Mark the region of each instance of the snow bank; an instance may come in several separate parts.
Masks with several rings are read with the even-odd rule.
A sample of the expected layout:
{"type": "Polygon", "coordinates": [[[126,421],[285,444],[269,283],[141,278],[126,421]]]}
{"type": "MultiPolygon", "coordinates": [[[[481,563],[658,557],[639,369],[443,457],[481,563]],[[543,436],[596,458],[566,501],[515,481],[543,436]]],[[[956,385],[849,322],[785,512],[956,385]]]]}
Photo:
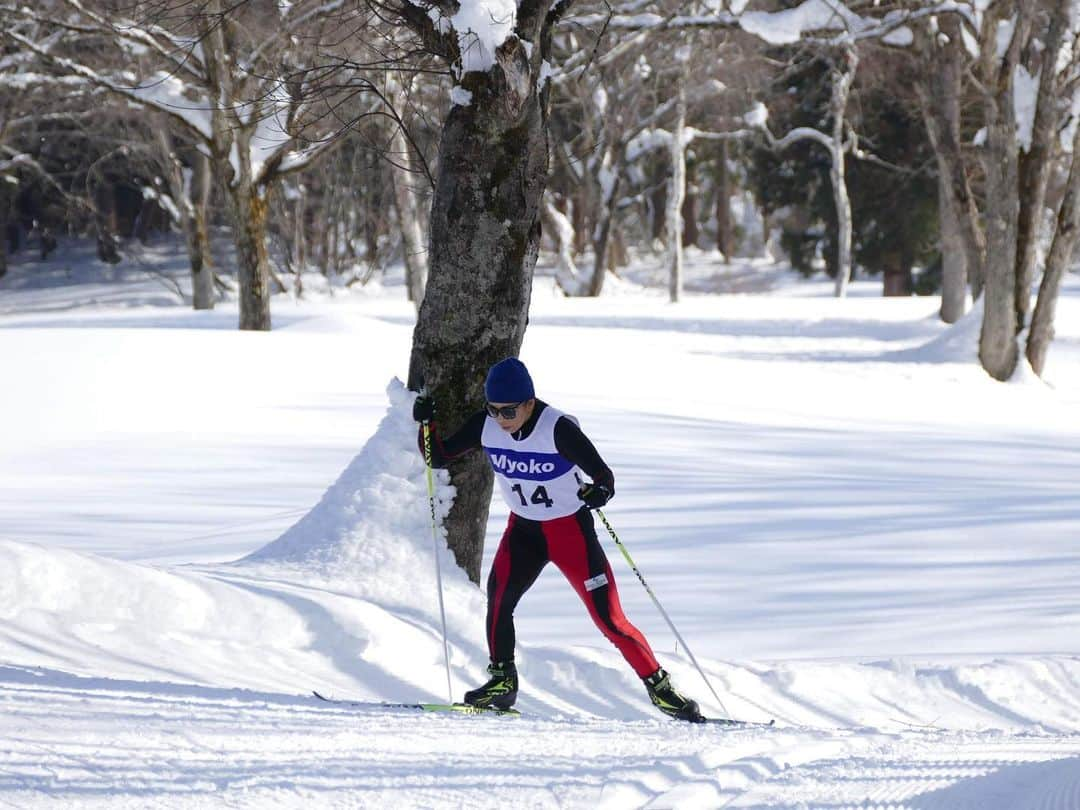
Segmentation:
{"type": "MultiPolygon", "coordinates": [[[[971,365],[979,363],[979,344],[984,313],[984,299],[980,298],[963,317],[941,334],[920,347],[893,353],[889,356],[896,360],[941,364],[948,363],[971,365]]],[[[1016,370],[1009,382],[1014,385],[1037,391],[1046,390],[1046,383],[1036,374],[1025,356],[1021,354],[1016,370]]],[[[1026,343],[1027,335],[1026,331],[1017,338],[1021,347],[1026,343]]]]}
{"type": "Polygon", "coordinates": [[[978,363],[978,346],[983,317],[984,306],[982,297],[962,317],[949,328],[920,347],[893,353],[890,357],[900,360],[931,363],[978,363]]]}
{"type": "Polygon", "coordinates": [[[287,661],[277,667],[282,651],[306,649],[310,644],[310,634],[302,617],[282,604],[194,573],[181,573],[54,548],[0,540],[0,660],[159,680],[276,685],[292,667],[287,661]]]}
{"type": "MultiPolygon", "coordinates": [[[[130,678],[217,684],[294,692],[316,687],[381,698],[445,698],[445,675],[437,583],[425,467],[416,445],[416,427],[410,415],[413,396],[396,378],[387,389],[390,405],[375,434],[314,509],[275,541],[236,563],[185,569],[164,569],[64,550],[0,540],[0,661],[130,678]]],[[[451,557],[441,525],[454,496],[446,472],[437,471],[438,534],[452,666],[457,685],[477,678],[476,665],[486,659],[483,647],[484,598],[451,557]]]]}
{"type": "MultiPolygon", "coordinates": [[[[274,542],[244,558],[240,566],[288,570],[306,582],[313,577],[333,584],[356,597],[373,600],[384,606],[417,609],[437,617],[438,596],[425,465],[416,443],[416,424],[410,415],[414,394],[395,378],[387,388],[390,405],[374,435],[312,510],[274,542]]],[[[470,583],[446,546],[442,521],[449,511],[454,495],[447,471],[436,470],[436,507],[440,556],[448,613],[451,607],[472,617],[484,613],[479,590],[470,583]]]]}

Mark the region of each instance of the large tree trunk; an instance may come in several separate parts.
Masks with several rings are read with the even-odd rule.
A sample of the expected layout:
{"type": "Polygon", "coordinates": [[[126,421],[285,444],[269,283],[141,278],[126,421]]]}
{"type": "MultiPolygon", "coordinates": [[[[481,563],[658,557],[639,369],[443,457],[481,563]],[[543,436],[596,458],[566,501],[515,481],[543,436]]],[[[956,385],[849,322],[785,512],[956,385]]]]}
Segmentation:
{"type": "Polygon", "coordinates": [[[684,141],[686,118],[685,81],[681,74],[677,79],[676,95],[676,118],[672,133],[670,150],[671,176],[667,198],[666,222],[667,226],[669,285],[669,297],[671,302],[678,302],[681,298],[683,282],[683,235],[682,208],[686,190],[686,163],[684,141]]]}
{"type": "Polygon", "coordinates": [[[1026,41],[1030,10],[1020,11],[1012,39],[1003,59],[999,61],[996,51],[997,20],[989,11],[984,19],[983,46],[983,75],[988,94],[985,103],[987,122],[986,170],[987,178],[987,241],[984,315],[980,337],[979,355],[982,366],[993,378],[1004,381],[1010,378],[1015,369],[1019,354],[1016,337],[1016,279],[1019,203],[1018,188],[1018,151],[1016,137],[1017,118],[1014,103],[1014,75],[1021,42],[1026,41]]]}
{"type": "MultiPolygon", "coordinates": [[[[469,106],[452,106],[443,129],[438,173],[431,212],[428,285],[414,333],[408,385],[416,391],[423,382],[438,404],[441,430],[452,432],[484,403],[483,386],[486,368],[498,361],[517,354],[523,339],[540,236],[540,209],[548,171],[547,92],[539,93],[525,47],[514,36],[498,48],[498,62],[490,71],[465,73],[461,85],[473,95],[469,106]]],[[[478,582],[493,477],[485,455],[474,453],[449,465],[457,495],[444,523],[455,559],[473,581],[478,582]]],[[[523,11],[519,5],[519,31],[523,11]]]]}
{"type": "Polygon", "coordinates": [[[1036,57],[1027,69],[1032,75],[1040,73],[1036,113],[1029,147],[1019,158],[1019,210],[1015,301],[1017,334],[1026,327],[1030,311],[1031,289],[1035,275],[1039,237],[1052,161],[1056,152],[1059,99],[1057,89],[1056,69],[1063,42],[1063,34],[1068,22],[1068,8],[1071,0],[1057,0],[1049,14],[1048,31],[1043,49],[1030,49],[1036,57]]]}

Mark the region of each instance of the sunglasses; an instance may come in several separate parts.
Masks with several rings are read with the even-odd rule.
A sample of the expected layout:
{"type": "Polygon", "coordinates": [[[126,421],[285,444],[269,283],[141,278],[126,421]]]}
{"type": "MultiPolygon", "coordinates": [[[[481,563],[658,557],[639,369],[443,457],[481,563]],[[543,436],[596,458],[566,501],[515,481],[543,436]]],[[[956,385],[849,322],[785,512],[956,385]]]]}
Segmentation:
{"type": "Polygon", "coordinates": [[[496,406],[490,403],[486,405],[487,413],[493,418],[500,417],[505,420],[512,420],[516,418],[518,408],[526,402],[524,401],[512,405],[504,406],[496,406]]]}

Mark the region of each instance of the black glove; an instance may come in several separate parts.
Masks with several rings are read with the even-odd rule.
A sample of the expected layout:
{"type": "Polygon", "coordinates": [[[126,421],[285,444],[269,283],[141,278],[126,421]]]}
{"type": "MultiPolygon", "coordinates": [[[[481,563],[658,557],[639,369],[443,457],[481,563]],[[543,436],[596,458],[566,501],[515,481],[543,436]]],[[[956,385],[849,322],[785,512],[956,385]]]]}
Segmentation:
{"type": "Polygon", "coordinates": [[[606,505],[614,494],[604,484],[592,483],[590,484],[582,484],[577,493],[578,497],[591,509],[597,509],[606,505]]]}
{"type": "Polygon", "coordinates": [[[412,413],[414,421],[419,422],[429,422],[433,421],[435,413],[435,404],[433,399],[421,393],[414,402],[412,413]]]}

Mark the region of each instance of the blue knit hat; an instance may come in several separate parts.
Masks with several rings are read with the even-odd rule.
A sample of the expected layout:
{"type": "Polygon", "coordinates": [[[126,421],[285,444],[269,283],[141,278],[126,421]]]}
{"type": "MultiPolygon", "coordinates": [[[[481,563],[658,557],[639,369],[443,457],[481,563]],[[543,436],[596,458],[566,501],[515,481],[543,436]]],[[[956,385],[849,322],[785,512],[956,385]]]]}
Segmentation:
{"type": "Polygon", "coordinates": [[[485,384],[485,395],[488,402],[505,403],[518,403],[533,398],[535,394],[533,382],[524,364],[516,358],[508,358],[492,366],[487,376],[485,384]]]}

